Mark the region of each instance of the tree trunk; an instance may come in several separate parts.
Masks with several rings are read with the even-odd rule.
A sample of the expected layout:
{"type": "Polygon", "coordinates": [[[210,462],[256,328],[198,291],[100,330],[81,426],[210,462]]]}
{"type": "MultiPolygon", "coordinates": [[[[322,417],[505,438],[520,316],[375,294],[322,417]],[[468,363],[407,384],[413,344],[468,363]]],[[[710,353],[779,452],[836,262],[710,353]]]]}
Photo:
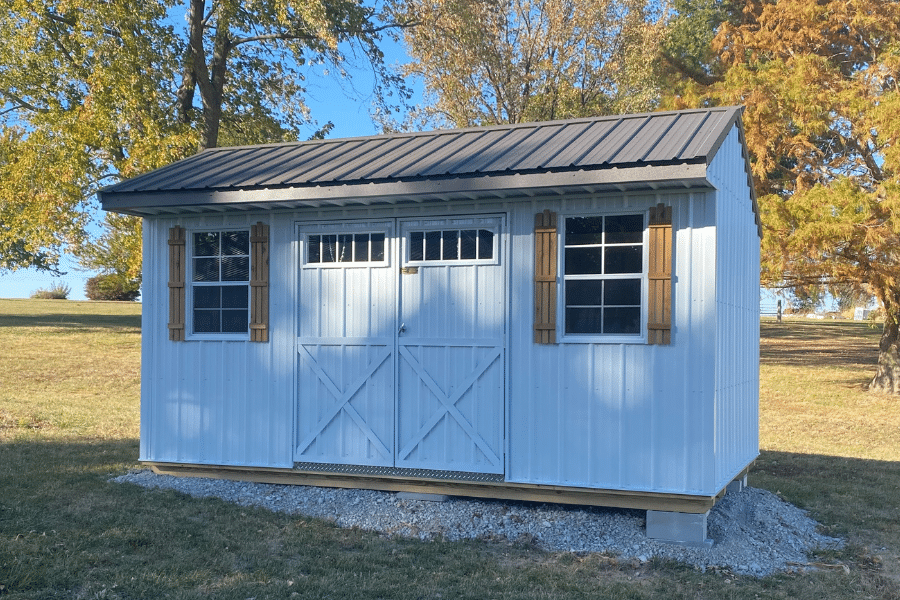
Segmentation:
{"type": "Polygon", "coordinates": [[[879,345],[879,354],[877,372],[869,387],[870,391],[893,394],[900,394],[900,327],[898,319],[900,311],[897,307],[892,310],[886,309],[885,321],[882,335],[879,345]]]}

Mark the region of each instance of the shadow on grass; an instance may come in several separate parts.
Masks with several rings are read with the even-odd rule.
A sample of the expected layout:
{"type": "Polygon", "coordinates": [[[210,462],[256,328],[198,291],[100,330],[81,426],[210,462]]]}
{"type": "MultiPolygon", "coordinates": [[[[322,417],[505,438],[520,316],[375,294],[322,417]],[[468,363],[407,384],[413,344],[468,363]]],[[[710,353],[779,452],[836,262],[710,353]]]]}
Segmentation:
{"type": "Polygon", "coordinates": [[[776,364],[833,368],[843,368],[856,365],[876,367],[878,358],[878,344],[881,334],[880,329],[871,327],[867,322],[826,321],[795,319],[787,319],[780,323],[770,320],[763,320],[760,325],[761,340],[760,351],[760,364],[776,364]]]}
{"type": "MultiPolygon", "coordinates": [[[[566,555],[554,558],[528,546],[478,542],[423,542],[380,536],[355,529],[340,529],[314,519],[276,514],[211,498],[198,500],[169,490],[148,490],[134,485],[110,483],[108,478],[136,466],[137,440],[14,441],[3,444],[0,481],[0,582],[12,598],[208,598],[243,600],[250,597],[367,598],[613,598],[655,599],[670,598],[756,597],[775,586],[781,597],[821,600],[851,597],[859,579],[838,573],[771,580],[726,580],[687,569],[661,566],[642,574],[643,582],[631,581],[638,574],[600,557],[566,555]],[[673,580],[682,590],[674,595],[673,580]]],[[[832,534],[853,536],[896,548],[900,515],[895,511],[900,464],[764,451],[753,472],[751,484],[771,490],[809,510],[832,534]]],[[[876,598],[893,598],[879,581],[868,585],[876,598]]]]}
{"type": "Polygon", "coordinates": [[[141,325],[141,315],[113,315],[107,314],[93,315],[74,312],[73,313],[59,312],[60,313],[33,315],[0,315],[0,327],[15,327],[69,329],[76,330],[102,328],[111,329],[124,329],[139,332],[141,325]]]}
{"type": "Polygon", "coordinates": [[[771,491],[802,508],[809,510],[824,527],[827,533],[849,538],[851,542],[862,546],[879,545],[890,547],[894,552],[900,552],[900,513],[897,509],[897,500],[900,496],[900,462],[870,460],[835,456],[814,455],[772,451],[763,451],[750,473],[750,485],[771,491]]]}

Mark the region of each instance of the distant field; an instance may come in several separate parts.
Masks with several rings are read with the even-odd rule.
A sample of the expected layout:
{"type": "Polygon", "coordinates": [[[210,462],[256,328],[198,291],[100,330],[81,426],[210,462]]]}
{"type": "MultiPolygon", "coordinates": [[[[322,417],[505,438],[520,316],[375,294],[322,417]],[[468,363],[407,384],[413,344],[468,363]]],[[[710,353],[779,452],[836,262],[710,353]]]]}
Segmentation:
{"type": "Polygon", "coordinates": [[[900,399],[867,394],[864,389],[874,370],[878,332],[861,323],[805,320],[763,321],[761,360],[761,457],[751,474],[751,484],[768,489],[811,511],[829,533],[846,537],[848,550],[814,558],[833,567],[813,573],[780,575],[756,581],[719,570],[703,574],[681,565],[656,562],[620,564],[606,556],[545,553],[527,545],[492,542],[424,542],[386,538],[356,530],[341,530],[326,523],[238,507],[213,499],[197,500],[169,491],[154,491],[108,482],[110,476],[138,466],[140,331],[140,304],[0,299],[0,598],[118,598],[327,598],[456,599],[524,598],[735,599],[796,598],[814,600],[865,598],[898,600],[900,591],[900,399]]]}

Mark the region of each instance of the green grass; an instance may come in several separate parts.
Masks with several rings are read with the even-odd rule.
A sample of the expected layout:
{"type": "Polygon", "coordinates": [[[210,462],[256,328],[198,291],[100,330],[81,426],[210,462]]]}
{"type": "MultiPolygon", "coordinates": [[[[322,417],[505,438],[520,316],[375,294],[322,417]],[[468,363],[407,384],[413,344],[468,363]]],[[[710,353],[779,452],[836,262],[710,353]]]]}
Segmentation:
{"type": "Polygon", "coordinates": [[[751,579],[716,570],[702,574],[685,566],[661,562],[620,564],[606,556],[542,552],[531,546],[493,542],[420,542],[337,528],[325,522],[239,507],[214,499],[195,499],[170,491],[154,491],[108,482],[110,476],[138,466],[139,304],[0,300],[0,595],[2,599],[262,598],[479,599],[501,598],[734,599],[795,598],[821,600],[852,598],[900,599],[897,560],[900,543],[900,447],[897,399],[868,395],[863,388],[872,371],[877,332],[855,323],[764,323],[762,364],[762,456],[751,476],[752,485],[763,486],[812,511],[829,532],[844,535],[851,542],[848,550],[821,557],[822,561],[848,565],[848,574],[843,569],[751,579]]]}

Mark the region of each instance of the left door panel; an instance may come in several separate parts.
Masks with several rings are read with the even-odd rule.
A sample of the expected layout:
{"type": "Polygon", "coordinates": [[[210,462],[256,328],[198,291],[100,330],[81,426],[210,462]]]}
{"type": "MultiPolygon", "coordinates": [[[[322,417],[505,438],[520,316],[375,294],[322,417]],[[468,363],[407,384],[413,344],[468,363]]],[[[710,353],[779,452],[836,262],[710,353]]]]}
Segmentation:
{"type": "Polygon", "coordinates": [[[392,266],[395,240],[392,221],[344,222],[337,223],[300,224],[298,234],[300,245],[298,360],[297,444],[293,459],[298,462],[393,466],[395,452],[394,433],[396,309],[396,280],[392,266]]]}

